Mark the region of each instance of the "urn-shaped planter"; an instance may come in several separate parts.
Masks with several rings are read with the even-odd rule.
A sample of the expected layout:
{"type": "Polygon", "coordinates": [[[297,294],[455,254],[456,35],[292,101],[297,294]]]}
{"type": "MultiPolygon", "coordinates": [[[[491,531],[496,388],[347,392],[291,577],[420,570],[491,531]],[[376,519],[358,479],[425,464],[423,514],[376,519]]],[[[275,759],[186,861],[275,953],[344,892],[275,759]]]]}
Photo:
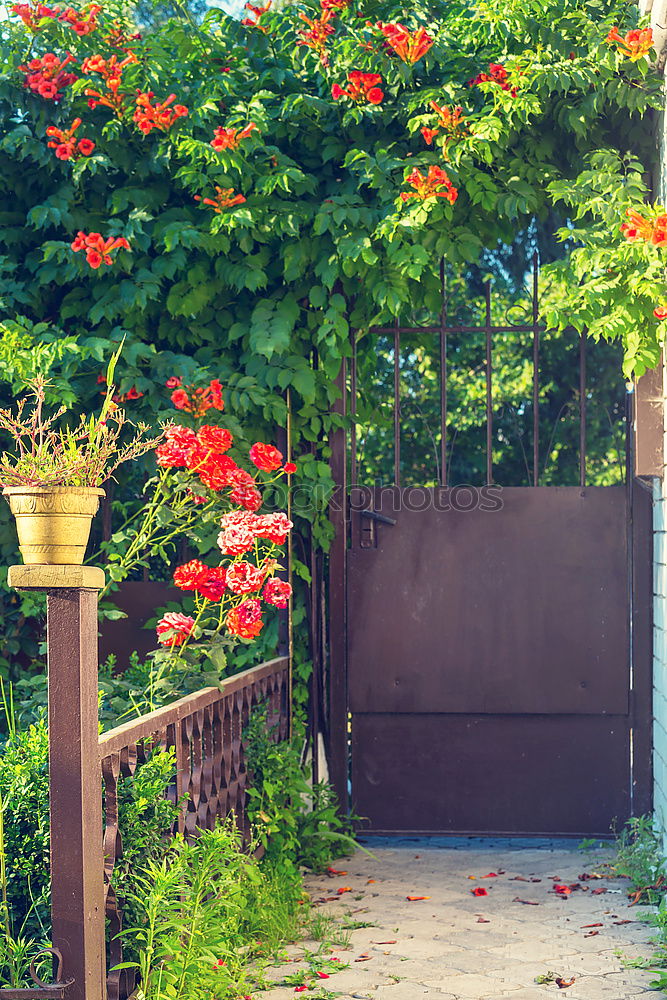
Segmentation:
{"type": "Polygon", "coordinates": [[[83,562],[93,519],[105,490],[93,487],[45,487],[11,486],[3,490],[16,521],[20,550],[25,564],[68,565],[79,565],[83,562]]]}

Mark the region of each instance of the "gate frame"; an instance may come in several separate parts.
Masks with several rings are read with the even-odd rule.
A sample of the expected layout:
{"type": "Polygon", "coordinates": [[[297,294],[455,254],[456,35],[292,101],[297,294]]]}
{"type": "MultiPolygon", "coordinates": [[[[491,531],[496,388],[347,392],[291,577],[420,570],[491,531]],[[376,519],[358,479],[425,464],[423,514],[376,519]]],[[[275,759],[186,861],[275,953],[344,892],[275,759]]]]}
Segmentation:
{"type": "MultiPolygon", "coordinates": [[[[630,634],[629,665],[629,723],[633,766],[630,796],[632,816],[652,812],[653,794],[652,678],[653,664],[653,551],[652,506],[635,500],[645,490],[651,491],[651,484],[635,476],[635,437],[637,392],[628,392],[626,399],[625,430],[626,452],[625,461],[628,613],[630,634]]],[[[350,811],[350,724],[347,643],[347,558],[350,529],[348,489],[356,485],[356,439],[354,425],[349,433],[343,425],[330,434],[330,465],[335,488],[328,512],[335,534],[329,556],[328,755],[331,781],[344,814],[350,811]],[[348,483],[348,460],[354,448],[350,479],[348,483]]],[[[539,485],[539,335],[545,328],[539,321],[539,261],[537,253],[533,256],[531,324],[491,324],[491,281],[485,284],[485,324],[479,328],[448,325],[444,261],[440,264],[442,307],[439,326],[402,327],[398,319],[393,327],[376,327],[371,332],[394,335],[394,413],[395,485],[400,486],[400,335],[404,332],[440,336],[441,383],[441,485],[447,486],[446,447],[447,443],[446,338],[450,332],[484,333],[486,346],[487,485],[493,482],[492,451],[493,429],[492,394],[492,358],[493,334],[502,331],[533,332],[533,471],[531,487],[539,485]]],[[[330,411],[346,419],[356,413],[356,344],[354,340],[350,365],[344,357],[335,383],[340,393],[330,411]]],[[[580,426],[579,445],[580,487],[586,487],[586,332],[581,332],[579,343],[579,406],[580,426]]]]}

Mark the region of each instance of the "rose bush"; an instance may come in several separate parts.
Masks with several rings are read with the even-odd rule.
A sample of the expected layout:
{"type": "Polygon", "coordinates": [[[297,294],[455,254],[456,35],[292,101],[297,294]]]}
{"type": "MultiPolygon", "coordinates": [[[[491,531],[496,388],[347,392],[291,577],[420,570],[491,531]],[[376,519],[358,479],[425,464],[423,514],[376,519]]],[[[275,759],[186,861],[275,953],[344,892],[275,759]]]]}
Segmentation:
{"type": "Polygon", "coordinates": [[[185,545],[192,551],[208,554],[210,534],[215,536],[217,558],[215,566],[194,557],[174,568],[173,585],[192,596],[193,614],[170,610],[157,621],[156,632],[158,649],[151,655],[159,671],[174,671],[173,658],[200,665],[202,657],[209,659],[213,669],[222,672],[227,660],[226,650],[238,640],[255,640],[263,629],[266,608],[286,608],[293,591],[290,583],[275,575],[284,568],[278,560],[293,524],[283,511],[259,512],[263,504],[262,489],[296,470],[294,463],[285,463],[281,452],[271,444],[256,441],[248,451],[254,474],[240,466],[230,453],[235,447],[234,436],[228,428],[206,422],[221,416],[224,406],[221,381],[213,378],[207,386],[190,385],[175,376],[170,379],[171,401],[186,423],[170,423],[155,450],[157,473],[146,485],[146,503],[103,547],[110,585],[126,579],[131,572],[159,554],[169,563],[185,545]]]}

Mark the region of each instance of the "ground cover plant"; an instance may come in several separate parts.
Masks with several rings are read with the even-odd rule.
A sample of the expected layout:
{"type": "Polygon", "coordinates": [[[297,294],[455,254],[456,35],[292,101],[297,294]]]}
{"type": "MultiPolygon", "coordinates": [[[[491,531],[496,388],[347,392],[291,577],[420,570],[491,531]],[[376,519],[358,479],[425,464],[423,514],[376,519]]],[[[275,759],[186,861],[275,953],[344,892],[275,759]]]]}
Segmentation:
{"type": "MultiPolygon", "coordinates": [[[[232,816],[214,831],[204,833],[190,845],[171,835],[177,808],[166,796],[174,771],[173,753],[155,751],[132,777],[119,782],[119,828],[124,850],[114,869],[112,883],[124,912],[123,961],[140,972],[148,996],[195,996],[206,985],[216,997],[236,999],[243,988],[261,976],[261,968],[282,945],[302,935],[309,911],[300,880],[303,866],[320,871],[355,846],[348,823],[340,818],[330,789],[324,784],[314,790],[307,784],[298,738],[277,745],[266,730],[266,716],[258,711],[247,733],[247,752],[255,770],[248,807],[257,846],[264,846],[262,861],[257,860],[253,847],[244,850],[232,816]],[[179,961],[168,963],[176,939],[183,941],[179,961]]],[[[27,966],[39,948],[49,941],[48,737],[44,719],[22,730],[12,725],[10,736],[0,754],[0,802],[3,808],[0,841],[0,918],[4,932],[0,961],[0,983],[18,986],[26,983],[27,966]]]]}
{"type": "MultiPolygon", "coordinates": [[[[325,547],[331,534],[325,511],[331,488],[327,437],[341,419],[328,411],[337,394],[333,381],[354,339],[369,358],[378,354],[371,325],[440,312],[440,259],[448,269],[463,269],[475,288],[487,270],[502,284],[518,232],[526,258],[538,247],[545,261],[554,259],[555,231],[564,236],[565,263],[554,268],[546,318],[557,328],[569,323],[623,343],[627,373],[655,362],[664,321],[653,312],[664,307],[660,210],[651,208],[643,179],[655,153],[646,118],[661,104],[660,86],[650,70],[651,33],[639,28],[635,6],[598,0],[421,3],[406,13],[392,2],[303,4],[252,12],[238,22],[215,8],[195,22],[180,14],[159,17],[114,0],[98,10],[86,7],[72,13],[17,4],[3,24],[0,75],[0,169],[5,197],[0,214],[3,249],[0,297],[5,316],[0,352],[0,390],[9,396],[27,370],[45,366],[82,409],[99,390],[100,361],[109,343],[126,338],[118,397],[133,417],[151,422],[165,415],[164,384],[175,376],[202,387],[217,377],[247,440],[268,439],[285,423],[289,388],[293,439],[300,466],[299,534],[325,547]],[[625,226],[629,210],[648,222],[625,226]]],[[[35,604],[7,597],[0,670],[17,676],[36,654],[35,604]]],[[[456,446],[475,441],[482,419],[477,378],[458,380],[452,397],[462,418],[456,446]]],[[[531,418],[523,403],[526,363],[514,347],[508,391],[495,399],[510,423],[531,418]]],[[[114,486],[114,523],[134,515],[148,469],[137,462],[114,486]]],[[[521,470],[521,450],[504,426],[495,443],[499,468],[509,448],[513,471],[521,470]]],[[[607,446],[600,453],[599,481],[614,481],[616,460],[607,446]]],[[[307,648],[297,634],[296,679],[306,680],[310,667],[307,648]]],[[[7,521],[0,537],[7,562],[15,543],[7,521]]],[[[569,402],[554,389],[552,422],[569,402]]],[[[167,577],[173,566],[154,559],[149,571],[167,577]]],[[[457,477],[479,472],[475,464],[454,463],[457,477]]],[[[407,364],[427,371],[416,344],[407,364]]],[[[608,407],[612,423],[620,417],[615,401],[608,407]]],[[[406,402],[419,405],[419,386],[406,402]]],[[[553,451],[567,454],[566,438],[553,451]]],[[[294,610],[303,620],[303,599],[294,610]]]]}
{"type": "Polygon", "coordinates": [[[665,893],[667,888],[665,860],[661,835],[656,828],[654,818],[648,815],[631,818],[618,833],[615,846],[616,855],[609,868],[617,875],[629,880],[627,893],[630,906],[649,905],[649,910],[637,909],[635,919],[644,920],[656,928],[656,934],[652,941],[655,950],[649,959],[629,959],[624,963],[631,967],[645,968],[655,973],[656,977],[650,984],[653,989],[667,992],[667,912],[665,893]]]}

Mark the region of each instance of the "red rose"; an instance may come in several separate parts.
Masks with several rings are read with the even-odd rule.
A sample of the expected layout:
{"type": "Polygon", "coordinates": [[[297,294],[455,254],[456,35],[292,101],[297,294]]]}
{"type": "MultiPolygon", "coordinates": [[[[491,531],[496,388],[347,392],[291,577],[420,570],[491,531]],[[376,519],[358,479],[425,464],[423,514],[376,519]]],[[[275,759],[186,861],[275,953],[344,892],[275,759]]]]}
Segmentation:
{"type": "Polygon", "coordinates": [[[262,596],[267,603],[281,609],[286,608],[289,599],[292,593],[292,586],[287,582],[275,577],[274,577],[268,580],[264,588],[262,596]]]}
{"type": "Polygon", "coordinates": [[[284,544],[287,535],[293,526],[293,524],[282,511],[270,514],[262,515],[255,518],[254,532],[257,537],[269,539],[275,544],[280,545],[284,544]]]}
{"type": "Polygon", "coordinates": [[[231,610],[227,615],[226,624],[229,632],[242,638],[252,639],[258,636],[263,626],[261,615],[261,605],[259,599],[250,599],[241,603],[238,607],[231,610]]]}
{"type": "Polygon", "coordinates": [[[233,437],[229,430],[214,426],[205,425],[200,428],[198,434],[198,438],[201,445],[208,451],[221,454],[229,450],[233,443],[233,437]]]}
{"type": "Polygon", "coordinates": [[[185,467],[192,451],[197,446],[197,439],[194,430],[180,425],[172,425],[166,429],[166,441],[157,447],[156,452],[158,466],[165,467],[185,467]]]}
{"type": "Polygon", "coordinates": [[[224,515],[221,519],[222,530],[218,537],[217,542],[223,554],[232,556],[244,554],[254,547],[256,538],[260,536],[260,530],[264,519],[251,512],[243,511],[234,511],[224,515]]]}
{"type": "Polygon", "coordinates": [[[278,449],[271,445],[257,442],[250,449],[249,456],[254,465],[259,469],[266,472],[274,471],[281,467],[283,462],[283,455],[278,449]]]}
{"type": "Polygon", "coordinates": [[[262,566],[258,567],[246,561],[238,561],[230,565],[227,570],[226,579],[227,588],[234,594],[246,594],[259,592],[266,576],[266,569],[262,566]]]}
{"type": "Polygon", "coordinates": [[[196,591],[208,578],[210,571],[209,567],[199,560],[195,559],[178,567],[175,571],[173,577],[174,584],[180,589],[188,591],[196,591]]]}
{"type": "Polygon", "coordinates": [[[230,493],[229,498],[232,503],[240,505],[249,511],[255,512],[262,506],[262,494],[255,486],[245,485],[237,485],[230,493]]]}
{"type": "Polygon", "coordinates": [[[206,457],[196,471],[202,484],[213,490],[218,491],[233,484],[232,476],[237,469],[236,463],[227,455],[211,454],[206,457]]]}
{"type": "Polygon", "coordinates": [[[172,612],[164,615],[158,623],[156,627],[158,642],[162,645],[172,647],[176,647],[182,645],[191,634],[195,624],[194,619],[181,613],[172,612]]]}
{"type": "Polygon", "coordinates": [[[225,591],[226,583],[226,569],[223,567],[216,567],[208,570],[208,576],[205,582],[198,587],[198,591],[201,596],[211,601],[220,601],[225,591]]]}

